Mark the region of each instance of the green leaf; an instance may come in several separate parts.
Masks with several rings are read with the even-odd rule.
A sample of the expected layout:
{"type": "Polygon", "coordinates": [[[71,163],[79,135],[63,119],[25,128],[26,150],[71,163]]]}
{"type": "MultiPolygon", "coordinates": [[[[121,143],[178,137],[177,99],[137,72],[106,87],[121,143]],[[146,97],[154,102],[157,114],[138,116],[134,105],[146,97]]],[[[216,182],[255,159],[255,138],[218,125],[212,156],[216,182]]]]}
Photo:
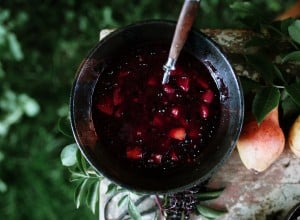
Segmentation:
{"type": "Polygon", "coordinates": [[[117,206],[119,207],[123,206],[127,201],[128,203],[129,195],[127,194],[123,196],[122,196],[120,200],[118,201],[117,206]]]}
{"type": "Polygon", "coordinates": [[[4,77],[5,73],[4,68],[3,70],[2,65],[0,61],[0,79],[2,79],[4,77]]]}
{"type": "Polygon", "coordinates": [[[86,169],[87,171],[87,165],[85,159],[82,154],[80,150],[78,150],[76,154],[76,157],[77,165],[80,171],[87,175],[86,169]]]}
{"type": "Polygon", "coordinates": [[[284,83],[286,83],[286,80],[284,78],[282,73],[279,68],[275,65],[274,64],[274,68],[275,72],[274,72],[277,77],[284,83]]]}
{"type": "Polygon", "coordinates": [[[136,206],[132,201],[133,200],[129,199],[128,204],[128,212],[130,216],[133,220],[141,220],[141,215],[138,210],[136,206]]]}
{"type": "Polygon", "coordinates": [[[5,157],[3,153],[3,152],[0,151],[0,163],[4,158],[5,157]]]}
{"type": "Polygon", "coordinates": [[[245,47],[262,47],[270,44],[271,43],[269,39],[264,38],[260,37],[252,37],[245,45],[245,47]]]}
{"type": "Polygon", "coordinates": [[[200,214],[205,217],[210,219],[214,219],[220,217],[220,216],[225,214],[227,213],[226,211],[218,210],[213,209],[199,204],[199,205],[196,206],[197,210],[199,213],[200,214]]]}
{"type": "Polygon", "coordinates": [[[300,61],[300,51],[296,51],[292,52],[286,55],[282,58],[282,63],[289,61],[300,61]]]}
{"type": "Polygon", "coordinates": [[[86,175],[81,173],[80,171],[80,173],[75,171],[70,170],[71,175],[70,180],[71,181],[76,181],[89,177],[87,176],[86,175]]]}
{"type": "Polygon", "coordinates": [[[18,98],[20,103],[20,105],[27,116],[32,117],[38,114],[40,110],[40,107],[38,103],[32,98],[25,94],[20,94],[18,98]]]}
{"type": "Polygon", "coordinates": [[[12,55],[15,60],[19,61],[23,59],[23,55],[20,44],[19,43],[15,35],[16,34],[10,33],[7,36],[8,44],[10,48],[10,51],[12,55]]]}
{"type": "Polygon", "coordinates": [[[246,56],[246,57],[248,61],[261,76],[264,80],[266,84],[272,84],[273,81],[275,77],[275,70],[274,65],[266,56],[259,54],[255,54],[257,55],[250,55],[246,56]]]}
{"type": "Polygon", "coordinates": [[[1,8],[3,9],[1,9],[0,18],[0,23],[4,22],[6,20],[10,17],[10,11],[6,9],[1,8]]]}
{"type": "Polygon", "coordinates": [[[218,198],[222,193],[223,193],[224,189],[220,189],[220,190],[205,192],[200,193],[196,194],[196,198],[201,201],[209,200],[218,198]]]}
{"type": "Polygon", "coordinates": [[[115,185],[117,184],[111,183],[107,186],[107,190],[105,194],[109,194],[113,193],[117,191],[117,187],[119,186],[115,185]]]}
{"type": "Polygon", "coordinates": [[[273,87],[266,87],[257,92],[254,98],[252,106],[252,112],[254,115],[258,123],[258,124],[262,122],[266,115],[277,106],[278,106],[280,99],[280,92],[277,88],[273,87]]]}
{"type": "Polygon", "coordinates": [[[287,92],[298,106],[300,107],[300,83],[298,82],[296,83],[294,83],[290,85],[286,86],[286,90],[287,92]]]}
{"type": "Polygon", "coordinates": [[[300,44],[300,20],[297,20],[293,22],[288,28],[288,32],[291,38],[296,42],[300,44]]]}
{"type": "Polygon", "coordinates": [[[243,76],[239,76],[240,82],[241,82],[244,94],[249,94],[251,92],[258,90],[261,86],[261,84],[253,80],[243,76]]]}
{"type": "Polygon", "coordinates": [[[5,182],[0,179],[0,193],[3,193],[7,191],[7,186],[5,182]]]}
{"type": "Polygon", "coordinates": [[[68,137],[73,137],[73,135],[70,123],[69,117],[61,117],[58,122],[58,130],[63,134],[68,137]]]}
{"type": "Polygon", "coordinates": [[[299,106],[293,101],[293,99],[289,96],[287,97],[283,100],[282,100],[281,104],[283,112],[283,116],[284,118],[294,115],[298,115],[300,114],[300,110],[299,106]]]}
{"type": "Polygon", "coordinates": [[[68,167],[72,166],[76,164],[76,155],[78,151],[78,148],[76,143],[68,145],[62,150],[60,157],[61,157],[61,161],[63,165],[68,167]]]}
{"type": "Polygon", "coordinates": [[[288,27],[296,20],[293,18],[290,18],[286,19],[282,21],[281,22],[280,26],[281,32],[286,33],[284,34],[288,34],[288,27]]]}
{"type": "Polygon", "coordinates": [[[255,8],[251,3],[250,1],[246,1],[240,2],[236,1],[230,5],[231,10],[232,9],[238,13],[248,15],[246,14],[252,13],[255,8]]]}
{"type": "Polygon", "coordinates": [[[185,220],[185,213],[184,210],[181,214],[180,220],[185,220]]]}
{"type": "Polygon", "coordinates": [[[88,179],[83,179],[77,186],[74,193],[74,201],[77,209],[78,207],[79,209],[85,190],[85,186],[87,185],[88,179]]]}
{"type": "Polygon", "coordinates": [[[100,180],[98,180],[94,182],[90,185],[88,192],[86,200],[87,205],[88,205],[94,214],[96,213],[96,210],[99,199],[100,185],[100,180]]]}

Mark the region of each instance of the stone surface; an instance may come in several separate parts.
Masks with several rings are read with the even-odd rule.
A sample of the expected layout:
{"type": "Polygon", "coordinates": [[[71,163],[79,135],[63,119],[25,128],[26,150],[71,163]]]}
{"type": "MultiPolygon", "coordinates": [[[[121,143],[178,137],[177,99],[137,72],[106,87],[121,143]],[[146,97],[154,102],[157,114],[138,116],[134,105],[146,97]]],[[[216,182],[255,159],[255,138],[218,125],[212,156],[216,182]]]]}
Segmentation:
{"type": "Polygon", "coordinates": [[[268,169],[264,172],[260,173],[256,173],[245,168],[240,159],[237,150],[235,150],[225,165],[214,175],[209,184],[209,186],[213,188],[226,187],[226,188],[222,195],[216,200],[211,203],[211,205],[216,207],[225,208],[228,210],[228,214],[219,219],[226,220],[248,220],[283,219],[284,217],[291,208],[300,201],[300,177],[299,173],[300,167],[300,158],[296,158],[286,146],[285,150],[278,160],[268,169]],[[274,218],[270,218],[270,216],[274,216],[274,218]]]}

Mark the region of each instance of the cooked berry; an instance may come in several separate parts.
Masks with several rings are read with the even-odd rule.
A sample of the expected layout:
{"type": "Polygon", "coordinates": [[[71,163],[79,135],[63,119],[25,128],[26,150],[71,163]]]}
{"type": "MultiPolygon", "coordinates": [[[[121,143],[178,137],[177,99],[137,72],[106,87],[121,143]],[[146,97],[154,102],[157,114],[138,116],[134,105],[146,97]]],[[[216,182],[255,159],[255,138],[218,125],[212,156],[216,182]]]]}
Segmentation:
{"type": "Polygon", "coordinates": [[[163,116],[159,114],[158,114],[154,116],[153,121],[153,125],[155,126],[159,126],[159,127],[164,125],[163,118],[163,116]]]}
{"type": "Polygon", "coordinates": [[[205,79],[200,76],[200,77],[197,78],[196,81],[199,86],[204,89],[208,89],[209,87],[209,85],[206,79],[205,79]]]}
{"type": "Polygon", "coordinates": [[[178,78],[177,79],[177,83],[180,88],[184,91],[187,92],[189,90],[190,84],[190,79],[186,76],[182,76],[178,78]]]}
{"type": "Polygon", "coordinates": [[[178,65],[177,64],[175,70],[171,71],[170,75],[172,76],[176,76],[181,75],[185,72],[184,71],[182,67],[178,65]]]}
{"type": "Polygon", "coordinates": [[[213,101],[214,97],[214,92],[210,89],[207,90],[203,93],[201,97],[203,101],[207,103],[211,103],[213,101]]]}
{"type": "Polygon", "coordinates": [[[179,159],[177,153],[175,151],[171,151],[170,156],[171,160],[176,161],[180,160],[179,159]]]}
{"type": "Polygon", "coordinates": [[[160,154],[152,154],[151,157],[150,161],[151,159],[153,163],[157,164],[161,164],[162,159],[162,155],[160,154]]]}
{"type": "Polygon", "coordinates": [[[151,78],[150,76],[147,82],[147,85],[152,86],[157,86],[158,84],[157,78],[153,76],[151,78]]]}
{"type": "Polygon", "coordinates": [[[121,89],[120,88],[116,88],[114,91],[113,96],[113,101],[114,105],[118,105],[122,103],[123,101],[123,97],[121,93],[121,89]]]}
{"type": "Polygon", "coordinates": [[[175,90],[171,85],[167,84],[163,86],[163,90],[168,94],[172,94],[176,91],[175,90]]]}
{"type": "Polygon", "coordinates": [[[189,128],[188,135],[190,138],[195,139],[199,138],[201,135],[200,127],[199,125],[196,125],[192,126],[189,128]]]}
{"type": "Polygon", "coordinates": [[[180,115],[180,108],[178,107],[173,107],[171,110],[171,114],[174,118],[178,118],[180,115]]]}
{"type": "Polygon", "coordinates": [[[204,119],[208,118],[209,114],[209,107],[205,104],[201,104],[199,108],[199,112],[200,116],[204,119]]]}
{"type": "Polygon", "coordinates": [[[106,114],[111,115],[113,114],[114,108],[113,103],[110,97],[105,97],[104,99],[104,96],[100,102],[96,104],[97,109],[106,114]]]}

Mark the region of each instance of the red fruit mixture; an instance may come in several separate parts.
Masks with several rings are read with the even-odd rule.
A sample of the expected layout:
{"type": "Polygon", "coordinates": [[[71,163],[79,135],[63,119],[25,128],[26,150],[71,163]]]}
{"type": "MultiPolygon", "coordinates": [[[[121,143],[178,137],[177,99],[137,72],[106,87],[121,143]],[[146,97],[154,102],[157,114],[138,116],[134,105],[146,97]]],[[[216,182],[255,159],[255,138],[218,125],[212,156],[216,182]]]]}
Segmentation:
{"type": "Polygon", "coordinates": [[[96,71],[101,71],[93,96],[93,121],[100,140],[100,147],[106,147],[117,158],[144,168],[160,167],[164,169],[182,164],[189,164],[196,161],[203,149],[213,137],[219,123],[220,102],[218,89],[204,64],[186,52],[182,52],[175,69],[171,74],[170,82],[165,85],[161,85],[163,73],[162,67],[167,59],[168,51],[168,46],[155,44],[133,49],[114,60],[110,60],[105,67],[96,71]]]}

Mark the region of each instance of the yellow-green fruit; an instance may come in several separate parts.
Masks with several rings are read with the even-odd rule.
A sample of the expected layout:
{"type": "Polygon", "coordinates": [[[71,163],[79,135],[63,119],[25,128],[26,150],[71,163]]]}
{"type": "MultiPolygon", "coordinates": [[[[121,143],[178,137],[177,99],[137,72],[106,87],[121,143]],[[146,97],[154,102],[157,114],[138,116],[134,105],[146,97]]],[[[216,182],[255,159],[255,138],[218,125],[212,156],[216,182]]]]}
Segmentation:
{"type": "Polygon", "coordinates": [[[298,157],[300,157],[300,115],[299,115],[293,124],[290,130],[288,139],[288,143],[290,148],[294,154],[298,157]]]}

